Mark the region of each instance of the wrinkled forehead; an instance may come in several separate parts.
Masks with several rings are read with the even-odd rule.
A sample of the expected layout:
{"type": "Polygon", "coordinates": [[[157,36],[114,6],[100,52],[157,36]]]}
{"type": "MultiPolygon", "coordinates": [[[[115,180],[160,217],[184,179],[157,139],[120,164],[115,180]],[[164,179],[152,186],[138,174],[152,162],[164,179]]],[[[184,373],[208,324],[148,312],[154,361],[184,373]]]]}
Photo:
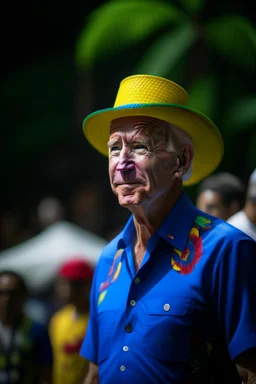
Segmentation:
{"type": "Polygon", "coordinates": [[[156,131],[162,127],[167,126],[166,122],[162,120],[150,117],[144,116],[130,116],[128,117],[117,118],[111,122],[110,131],[110,135],[117,132],[129,132],[138,130],[145,131],[145,133],[149,132],[153,131],[152,132],[156,131]]]}

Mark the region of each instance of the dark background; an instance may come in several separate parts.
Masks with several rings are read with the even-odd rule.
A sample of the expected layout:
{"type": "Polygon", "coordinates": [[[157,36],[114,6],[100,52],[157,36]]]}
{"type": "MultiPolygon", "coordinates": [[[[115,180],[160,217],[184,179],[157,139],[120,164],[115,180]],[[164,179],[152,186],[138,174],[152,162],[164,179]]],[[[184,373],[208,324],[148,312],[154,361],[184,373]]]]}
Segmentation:
{"type": "MultiPolygon", "coordinates": [[[[107,160],[94,151],[84,139],[81,128],[82,119],[95,109],[107,107],[113,103],[117,86],[121,78],[129,74],[129,70],[139,57],[142,47],[110,60],[103,57],[102,62],[97,64],[93,72],[82,74],[77,70],[74,61],[75,42],[90,12],[104,2],[100,1],[87,2],[83,1],[68,2],[57,0],[49,2],[40,0],[36,2],[6,2],[2,14],[2,29],[3,43],[1,49],[2,64],[1,75],[2,84],[1,101],[3,116],[1,130],[2,135],[1,144],[1,212],[12,211],[18,214],[24,226],[28,225],[30,211],[34,209],[44,196],[53,195],[67,202],[75,189],[83,182],[92,181],[98,185],[105,203],[105,228],[113,227],[128,216],[120,210],[109,188],[107,170],[107,160]],[[35,83],[28,85],[26,75],[35,68],[41,67],[42,72],[53,64],[52,79],[35,75],[35,83]],[[34,136],[38,129],[37,124],[26,124],[29,113],[38,115],[38,120],[43,121],[44,112],[48,116],[43,127],[41,122],[40,131],[46,133],[39,138],[34,136]],[[61,115],[64,123],[56,128],[48,125],[50,113],[55,117],[61,115]],[[42,90],[48,91],[46,98],[53,98],[51,103],[52,111],[46,111],[49,105],[44,104],[44,95],[42,90]],[[29,97],[27,105],[31,104],[31,109],[24,111],[22,105],[25,97],[29,97]],[[20,73],[24,74],[23,81],[12,82],[20,73]],[[115,215],[119,215],[117,220],[113,219],[115,215]],[[54,93],[58,87],[58,95],[54,93]],[[63,61],[58,58],[63,57],[63,61]]],[[[225,0],[221,2],[208,2],[205,11],[208,15],[217,15],[224,10],[237,12],[245,16],[255,23],[256,17],[249,2],[231,1],[225,0]]],[[[243,173],[243,167],[237,173],[245,182],[248,175],[243,173]]],[[[31,121],[37,120],[35,115],[31,121]]]]}

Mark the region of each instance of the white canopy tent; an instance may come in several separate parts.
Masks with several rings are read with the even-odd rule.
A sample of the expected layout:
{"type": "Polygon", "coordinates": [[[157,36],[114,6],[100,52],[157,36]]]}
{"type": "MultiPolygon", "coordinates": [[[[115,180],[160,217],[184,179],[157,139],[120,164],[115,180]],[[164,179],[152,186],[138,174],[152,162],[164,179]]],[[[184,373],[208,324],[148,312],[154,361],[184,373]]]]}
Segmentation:
{"type": "Polygon", "coordinates": [[[95,266],[103,248],[106,244],[106,240],[75,225],[64,221],[53,224],[44,231],[23,243],[8,249],[0,252],[0,270],[11,269],[21,274],[25,279],[29,288],[35,292],[40,292],[50,287],[56,275],[56,273],[60,265],[64,260],[74,256],[84,257],[92,266],[95,266]]]}

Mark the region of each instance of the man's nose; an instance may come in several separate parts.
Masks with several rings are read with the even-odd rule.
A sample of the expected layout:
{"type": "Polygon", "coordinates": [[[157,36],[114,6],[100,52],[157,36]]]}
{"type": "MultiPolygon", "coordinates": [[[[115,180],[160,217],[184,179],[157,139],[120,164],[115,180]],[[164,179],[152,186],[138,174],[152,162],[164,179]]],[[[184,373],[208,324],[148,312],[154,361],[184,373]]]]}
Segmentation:
{"type": "Polygon", "coordinates": [[[124,172],[133,170],[135,167],[135,165],[131,158],[131,154],[128,148],[124,147],[123,148],[120,154],[119,161],[117,166],[117,170],[120,171],[124,172]]]}
{"type": "Polygon", "coordinates": [[[125,171],[130,171],[136,168],[135,167],[135,166],[133,162],[131,161],[123,161],[119,163],[118,162],[117,169],[118,171],[127,172],[125,171]]]}

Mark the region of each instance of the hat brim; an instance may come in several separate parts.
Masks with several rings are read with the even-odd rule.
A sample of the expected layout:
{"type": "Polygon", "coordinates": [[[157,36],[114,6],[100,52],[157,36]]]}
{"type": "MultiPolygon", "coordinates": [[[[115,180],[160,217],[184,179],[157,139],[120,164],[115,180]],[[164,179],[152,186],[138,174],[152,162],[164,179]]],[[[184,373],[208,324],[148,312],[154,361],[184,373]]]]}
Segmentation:
{"type": "Polygon", "coordinates": [[[201,113],[191,108],[174,104],[138,104],[119,107],[110,108],[97,111],[92,113],[85,118],[82,125],[84,134],[90,144],[102,154],[108,157],[108,150],[107,143],[109,139],[109,131],[111,122],[115,119],[123,117],[134,116],[148,116],[166,121],[174,125],[184,131],[192,140],[194,147],[194,154],[192,174],[189,180],[183,182],[184,185],[191,185],[197,183],[215,170],[221,161],[223,154],[223,141],[220,132],[211,120],[201,113]]]}

